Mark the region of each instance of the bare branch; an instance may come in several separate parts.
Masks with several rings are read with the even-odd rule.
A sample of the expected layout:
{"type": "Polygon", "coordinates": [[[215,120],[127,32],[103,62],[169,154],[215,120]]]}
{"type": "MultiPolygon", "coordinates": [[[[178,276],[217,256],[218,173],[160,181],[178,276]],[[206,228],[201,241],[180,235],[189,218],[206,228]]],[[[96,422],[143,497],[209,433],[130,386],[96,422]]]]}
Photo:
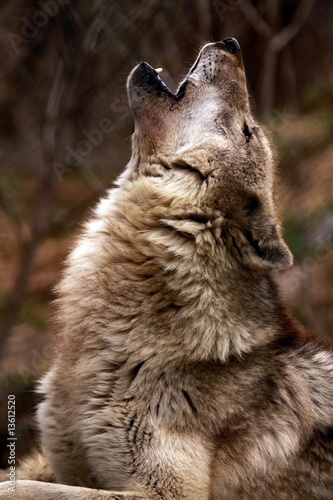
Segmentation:
{"type": "Polygon", "coordinates": [[[97,42],[98,36],[104,25],[107,24],[107,17],[106,12],[105,5],[103,0],[95,0],[91,9],[93,14],[92,21],[85,35],[83,43],[83,48],[86,53],[93,52],[96,46],[97,42]]]}
{"type": "Polygon", "coordinates": [[[20,308],[23,299],[25,295],[31,271],[36,255],[36,243],[30,239],[22,249],[21,264],[16,278],[15,283],[5,308],[1,315],[0,338],[0,359],[5,353],[5,345],[11,330],[15,323],[15,319],[20,308]]]}
{"type": "Polygon", "coordinates": [[[11,221],[16,237],[18,241],[22,246],[26,245],[28,241],[28,237],[23,227],[21,220],[4,189],[0,186],[0,203],[9,220],[11,221]]]}
{"type": "MultiPolygon", "coordinates": [[[[0,346],[4,345],[15,322],[16,316],[26,292],[32,268],[35,260],[38,247],[41,240],[46,234],[47,222],[46,224],[50,204],[52,200],[54,189],[54,182],[55,176],[52,167],[52,159],[54,154],[56,131],[56,120],[58,115],[60,102],[62,97],[65,85],[65,66],[62,60],[59,60],[57,67],[55,77],[49,95],[46,107],[44,124],[42,128],[42,146],[44,161],[44,172],[41,193],[36,205],[35,212],[35,216],[31,230],[30,238],[21,247],[22,252],[20,266],[11,294],[6,307],[2,315],[2,324],[0,330],[0,346]]],[[[16,228],[19,221],[7,203],[7,211],[9,208],[11,216],[16,222],[16,228]]]]}
{"type": "Polygon", "coordinates": [[[209,0],[197,0],[196,2],[198,15],[199,25],[199,30],[201,34],[205,37],[207,37],[211,29],[212,24],[212,20],[209,0]]]}
{"type": "Polygon", "coordinates": [[[264,38],[269,39],[274,35],[273,31],[271,28],[261,16],[255,7],[250,0],[242,0],[239,4],[240,7],[247,19],[251,24],[253,28],[257,31],[258,34],[264,38]]]}
{"type": "Polygon", "coordinates": [[[65,84],[64,71],[65,73],[65,64],[61,58],[58,62],[55,75],[46,106],[45,121],[43,127],[43,149],[47,151],[47,156],[54,155],[55,139],[56,130],[55,129],[55,123],[59,112],[59,108],[65,84]]]}
{"type": "Polygon", "coordinates": [[[270,42],[271,49],[278,52],[290,42],[298,33],[305,23],[313,7],[317,0],[303,0],[300,4],[292,19],[291,23],[274,36],[270,42]]]}
{"type": "Polygon", "coordinates": [[[96,201],[101,195],[104,192],[105,188],[94,192],[83,200],[75,205],[70,207],[69,209],[54,221],[48,227],[45,235],[46,237],[53,236],[57,235],[58,232],[62,232],[65,226],[69,227],[68,226],[71,221],[77,221],[92,203],[96,201]]]}

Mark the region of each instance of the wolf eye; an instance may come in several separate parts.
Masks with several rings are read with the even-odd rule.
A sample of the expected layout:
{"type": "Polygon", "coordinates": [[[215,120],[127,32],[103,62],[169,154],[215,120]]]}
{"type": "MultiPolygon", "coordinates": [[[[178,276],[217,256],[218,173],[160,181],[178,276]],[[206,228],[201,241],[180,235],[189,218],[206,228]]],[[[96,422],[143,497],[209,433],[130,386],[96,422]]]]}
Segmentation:
{"type": "Polygon", "coordinates": [[[160,164],[163,168],[167,170],[171,170],[171,167],[166,164],[167,163],[161,162],[160,163],[160,164]]]}
{"type": "Polygon", "coordinates": [[[249,142],[250,138],[251,140],[252,135],[251,131],[250,131],[248,126],[245,123],[244,127],[243,132],[246,139],[246,142],[249,142]]]}

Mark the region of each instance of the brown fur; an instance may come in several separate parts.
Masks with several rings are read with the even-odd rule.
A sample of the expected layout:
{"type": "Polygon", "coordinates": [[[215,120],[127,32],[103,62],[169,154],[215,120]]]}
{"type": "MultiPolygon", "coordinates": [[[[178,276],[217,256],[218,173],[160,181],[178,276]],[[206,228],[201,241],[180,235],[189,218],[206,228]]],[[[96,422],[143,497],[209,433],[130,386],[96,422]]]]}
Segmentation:
{"type": "Polygon", "coordinates": [[[57,321],[59,331],[53,367],[40,386],[46,397],[38,412],[43,449],[58,484],[19,481],[16,498],[39,499],[43,498],[205,500],[331,500],[333,488],[332,403],[333,356],[329,348],[302,331],[284,309],[270,273],[291,266],[292,258],[282,238],[273,197],[274,155],[265,131],[254,120],[250,112],[241,55],[234,44],[220,42],[204,46],[177,97],[161,84],[153,69],[142,63],[133,70],[128,81],[129,98],[136,124],[132,159],[118,184],[99,204],[71,256],[58,288],[57,321]]]}

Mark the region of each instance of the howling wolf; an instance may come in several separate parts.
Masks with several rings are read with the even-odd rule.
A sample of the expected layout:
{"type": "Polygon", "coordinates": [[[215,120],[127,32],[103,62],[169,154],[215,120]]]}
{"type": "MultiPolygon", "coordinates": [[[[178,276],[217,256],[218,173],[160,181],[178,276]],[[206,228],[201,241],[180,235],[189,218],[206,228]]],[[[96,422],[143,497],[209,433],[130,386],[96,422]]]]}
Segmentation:
{"type": "Polygon", "coordinates": [[[17,482],[15,497],[8,490],[8,482],[0,485],[1,498],[29,500],[60,499],[167,500],[333,500],[333,355],[329,347],[316,340],[292,319],[281,302],[271,272],[290,267],[293,258],[282,238],[273,193],[275,159],[267,134],[251,115],[240,48],[237,40],[230,38],[204,46],[176,94],[172,93],[149,64],[143,62],[134,68],[128,79],[128,95],[135,122],[131,159],[117,186],[100,201],[70,257],[57,290],[57,331],[53,366],[40,385],[45,398],[38,410],[43,455],[52,473],[48,482],[36,482],[41,457],[24,480],[17,482]]]}

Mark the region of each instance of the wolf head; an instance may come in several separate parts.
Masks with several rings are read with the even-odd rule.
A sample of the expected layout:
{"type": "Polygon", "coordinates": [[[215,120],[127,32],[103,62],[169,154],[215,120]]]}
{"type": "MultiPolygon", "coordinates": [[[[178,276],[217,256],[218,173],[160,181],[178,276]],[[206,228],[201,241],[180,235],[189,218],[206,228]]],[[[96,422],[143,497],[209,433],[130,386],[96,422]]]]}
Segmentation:
{"type": "Polygon", "coordinates": [[[229,38],[219,42],[206,44],[201,50],[193,66],[175,94],[170,91],[160,78],[157,71],[144,62],[135,67],[129,76],[127,85],[130,105],[135,119],[135,132],[133,138],[133,156],[125,176],[128,182],[134,182],[144,177],[157,186],[160,194],[158,201],[164,208],[163,225],[198,244],[200,235],[210,230],[214,237],[216,245],[224,245],[232,259],[246,269],[271,270],[287,268],[293,263],[291,254],[281,237],[273,195],[274,171],[274,155],[265,131],[253,118],[250,109],[244,68],[239,44],[235,39],[229,38]]]}

